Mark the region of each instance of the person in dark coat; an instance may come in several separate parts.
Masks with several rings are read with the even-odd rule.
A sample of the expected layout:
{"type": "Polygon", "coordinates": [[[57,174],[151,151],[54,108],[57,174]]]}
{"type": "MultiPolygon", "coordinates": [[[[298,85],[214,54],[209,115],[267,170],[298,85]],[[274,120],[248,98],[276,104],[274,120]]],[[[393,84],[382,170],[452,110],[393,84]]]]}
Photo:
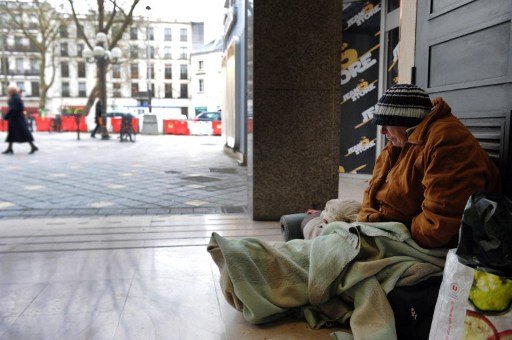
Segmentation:
{"type": "Polygon", "coordinates": [[[30,155],[39,150],[33,143],[34,139],[28,128],[26,120],[24,116],[24,105],[19,95],[18,87],[10,86],[7,91],[9,97],[8,104],[8,111],[4,118],[8,121],[8,132],[6,140],[8,147],[2,154],[13,154],[13,143],[21,143],[28,142],[31,147],[30,155]]]}
{"type": "Polygon", "coordinates": [[[91,138],[95,138],[95,134],[99,131],[101,131],[101,125],[102,109],[102,105],[100,100],[98,100],[95,107],[95,121],[96,125],[91,134],[91,138]]]}

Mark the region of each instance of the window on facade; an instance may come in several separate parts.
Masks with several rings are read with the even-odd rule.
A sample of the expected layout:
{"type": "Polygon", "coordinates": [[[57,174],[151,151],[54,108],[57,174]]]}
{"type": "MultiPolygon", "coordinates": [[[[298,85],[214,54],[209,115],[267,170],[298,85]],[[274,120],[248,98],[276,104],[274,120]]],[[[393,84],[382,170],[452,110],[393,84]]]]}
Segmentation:
{"type": "Polygon", "coordinates": [[[149,75],[151,79],[154,79],[155,77],[155,73],[154,66],[152,63],[149,68],[149,75]]]}
{"type": "Polygon", "coordinates": [[[113,83],[113,97],[116,98],[120,98],[121,96],[121,84],[119,83],[113,83]]]}
{"type": "Polygon", "coordinates": [[[86,89],[86,83],[84,82],[79,82],[78,85],[78,96],[81,97],[85,97],[87,96],[86,89]]]}
{"type": "Polygon", "coordinates": [[[17,35],[14,39],[14,45],[17,50],[22,49],[23,47],[22,37],[18,36],[17,35]]]}
{"type": "Polygon", "coordinates": [[[188,119],[188,107],[181,107],[181,114],[186,116],[188,119]]]}
{"type": "Polygon", "coordinates": [[[152,82],[151,87],[151,95],[154,97],[156,97],[155,88],[155,86],[152,82]]]}
{"type": "Polygon", "coordinates": [[[82,57],[83,55],[83,53],[85,46],[83,43],[79,43],[78,45],[77,43],[77,55],[78,57],[82,57]]]}
{"type": "Polygon", "coordinates": [[[9,61],[8,57],[4,57],[6,56],[2,57],[1,58],[1,72],[2,74],[6,74],[8,73],[9,65],[9,61]]]}
{"type": "Polygon", "coordinates": [[[39,82],[31,82],[31,96],[35,97],[39,97],[40,95],[39,86],[39,82]]]}
{"type": "Polygon", "coordinates": [[[16,82],[16,85],[19,90],[24,91],[25,91],[25,83],[23,82],[16,82]]]}
{"type": "Polygon", "coordinates": [[[131,27],[130,30],[130,39],[133,40],[138,40],[138,28],[136,27],[131,27]]]}
{"type": "Polygon", "coordinates": [[[36,46],[32,41],[29,41],[28,43],[28,47],[30,52],[37,52],[39,51],[36,46]]]}
{"type": "Polygon", "coordinates": [[[139,92],[139,87],[138,83],[132,83],[131,86],[131,96],[134,97],[138,96],[139,92]]]}
{"type": "Polygon", "coordinates": [[[180,79],[184,80],[188,79],[188,69],[187,65],[180,65],[180,79]]]}
{"type": "Polygon", "coordinates": [[[15,59],[16,73],[19,74],[24,74],[24,62],[23,58],[17,58],[15,59]]]}
{"type": "Polygon", "coordinates": [[[69,77],[69,66],[68,62],[61,62],[61,77],[69,77]]]}
{"type": "Polygon", "coordinates": [[[172,65],[165,65],[165,79],[172,79],[172,65]]]}
{"type": "Polygon", "coordinates": [[[165,86],[165,98],[172,98],[172,84],[170,83],[166,83],[165,86]]]}
{"type": "Polygon", "coordinates": [[[6,36],[2,36],[1,38],[0,36],[0,47],[2,50],[6,49],[8,45],[7,42],[7,38],[6,36]]]}
{"type": "Polygon", "coordinates": [[[131,78],[134,79],[138,79],[139,77],[139,69],[138,64],[131,64],[130,66],[131,78]]]}
{"type": "Polygon", "coordinates": [[[64,42],[60,44],[60,55],[63,56],[68,56],[68,44],[65,42],[64,42]]]}
{"type": "Polygon", "coordinates": [[[185,42],[188,40],[187,30],[186,28],[182,28],[181,30],[180,28],[180,41],[185,42]]]}
{"type": "Polygon", "coordinates": [[[188,51],[187,47],[180,47],[180,59],[188,59],[188,51]]]}
{"type": "Polygon", "coordinates": [[[167,59],[172,59],[172,48],[170,47],[164,47],[164,58],[167,59]]]}
{"type": "Polygon", "coordinates": [[[118,64],[113,64],[112,67],[112,74],[113,78],[118,79],[122,78],[121,77],[121,66],[118,64]]]}
{"type": "Polygon", "coordinates": [[[61,38],[68,38],[68,27],[65,25],[61,25],[59,29],[59,33],[61,38]]]}
{"type": "Polygon", "coordinates": [[[146,56],[147,58],[154,59],[155,55],[155,50],[154,46],[149,46],[149,49],[146,49],[146,56]],[[149,53],[149,57],[147,54],[147,53],[149,53]]]}
{"type": "Polygon", "coordinates": [[[64,97],[70,97],[70,91],[69,82],[62,82],[61,89],[61,95],[64,97]]]}
{"type": "Polygon", "coordinates": [[[147,34],[146,38],[150,40],[154,40],[154,29],[153,27],[149,27],[148,29],[147,27],[147,34]]]}
{"type": "Polygon", "coordinates": [[[199,92],[204,92],[204,79],[199,79],[199,85],[198,83],[199,88],[199,92]]]}
{"type": "Polygon", "coordinates": [[[135,59],[139,58],[139,50],[138,46],[134,45],[131,45],[130,48],[130,58],[135,59]]]}
{"type": "Polygon", "coordinates": [[[40,74],[39,73],[40,67],[40,63],[39,59],[35,58],[31,58],[30,61],[30,70],[31,74],[36,75],[40,74]]]}
{"type": "Polygon", "coordinates": [[[164,31],[164,40],[167,41],[172,41],[172,32],[171,28],[165,28],[164,31]]]}
{"type": "Polygon", "coordinates": [[[198,69],[199,71],[203,71],[204,69],[204,61],[198,61],[198,69]]]}
{"type": "Polygon", "coordinates": [[[188,84],[181,84],[180,87],[180,98],[188,98],[188,84]]]}
{"type": "Polygon", "coordinates": [[[79,61],[77,64],[78,73],[78,77],[81,78],[85,78],[86,76],[86,66],[85,62],[79,61]]]}

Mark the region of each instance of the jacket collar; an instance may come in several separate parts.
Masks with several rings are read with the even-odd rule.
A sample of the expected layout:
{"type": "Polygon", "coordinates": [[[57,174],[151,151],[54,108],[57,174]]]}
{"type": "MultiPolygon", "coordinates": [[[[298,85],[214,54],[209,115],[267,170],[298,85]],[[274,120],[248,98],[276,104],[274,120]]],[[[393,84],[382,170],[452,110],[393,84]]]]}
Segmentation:
{"type": "Polygon", "coordinates": [[[430,125],[435,121],[450,114],[451,114],[451,108],[441,97],[437,97],[432,101],[433,107],[430,113],[418,124],[414,130],[410,135],[407,142],[413,144],[423,144],[429,129],[430,125]]]}

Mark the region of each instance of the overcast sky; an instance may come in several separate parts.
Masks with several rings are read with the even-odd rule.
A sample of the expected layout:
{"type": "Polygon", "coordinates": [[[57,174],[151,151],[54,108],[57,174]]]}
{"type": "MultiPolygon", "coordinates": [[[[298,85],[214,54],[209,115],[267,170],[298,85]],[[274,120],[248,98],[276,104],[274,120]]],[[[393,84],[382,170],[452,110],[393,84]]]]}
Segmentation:
{"type": "MultiPolygon", "coordinates": [[[[135,12],[136,15],[149,16],[154,19],[160,18],[166,20],[172,20],[205,22],[205,42],[208,42],[222,35],[222,24],[224,9],[224,4],[225,0],[141,0],[137,6],[135,12]],[[146,6],[150,6],[151,10],[145,10],[146,6]]],[[[97,1],[85,0],[75,0],[76,7],[83,10],[88,8],[88,3],[94,5],[97,1]]],[[[47,0],[51,3],[56,4],[64,4],[64,8],[68,9],[69,5],[67,1],[63,0],[47,0]]],[[[123,0],[124,3],[131,3],[131,0],[123,0]]]]}
{"type": "Polygon", "coordinates": [[[152,18],[160,18],[168,20],[175,20],[173,19],[192,21],[201,21],[205,22],[205,41],[209,41],[214,39],[222,34],[222,24],[224,9],[224,4],[225,0],[142,0],[138,5],[136,14],[146,16],[149,11],[152,18]],[[147,11],[145,6],[150,6],[151,10],[147,11]]]}

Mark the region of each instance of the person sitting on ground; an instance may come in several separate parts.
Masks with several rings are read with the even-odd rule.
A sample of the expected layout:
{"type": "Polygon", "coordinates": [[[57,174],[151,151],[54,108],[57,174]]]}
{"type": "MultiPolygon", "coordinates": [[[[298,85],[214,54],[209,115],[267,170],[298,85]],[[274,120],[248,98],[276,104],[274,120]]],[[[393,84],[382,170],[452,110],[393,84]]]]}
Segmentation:
{"type": "Polygon", "coordinates": [[[30,155],[39,150],[33,143],[34,139],[27,125],[27,122],[24,116],[24,105],[19,93],[18,87],[10,86],[7,89],[7,93],[9,97],[8,102],[8,111],[4,118],[8,121],[8,132],[6,140],[8,147],[2,154],[13,154],[13,143],[23,143],[28,142],[31,147],[30,155]]]}
{"type": "Polygon", "coordinates": [[[500,191],[500,182],[497,168],[472,134],[452,113],[450,106],[440,97],[431,101],[425,91],[415,85],[407,84],[398,84],[388,89],[378,102],[373,124],[382,126],[382,132],[389,141],[377,159],[369,186],[365,191],[361,210],[358,216],[358,222],[400,221],[409,227],[413,239],[424,248],[450,247],[456,246],[462,213],[469,196],[478,191],[495,192],[500,191]]]}
{"type": "MultiPolygon", "coordinates": [[[[395,288],[415,285],[430,278],[442,276],[448,247],[455,245],[464,207],[471,194],[480,191],[500,191],[500,183],[497,169],[471,133],[453,114],[442,98],[437,98],[432,102],[427,94],[415,85],[401,84],[392,87],[379,99],[373,123],[382,126],[382,132],[390,141],[377,159],[374,171],[355,222],[332,221],[341,219],[351,221],[359,207],[356,202],[331,201],[323,215],[318,217],[323,222],[332,222],[306,232],[313,236],[309,239],[270,243],[255,238],[227,239],[214,232],[207,249],[219,268],[222,292],[230,304],[242,312],[245,319],[253,323],[269,322],[285,315],[303,316],[312,328],[318,328],[333,321],[345,326],[349,323],[353,339],[393,339],[397,337],[394,314],[387,297],[395,288]]],[[[333,337],[338,338],[346,335],[334,333],[333,337]]]]}

